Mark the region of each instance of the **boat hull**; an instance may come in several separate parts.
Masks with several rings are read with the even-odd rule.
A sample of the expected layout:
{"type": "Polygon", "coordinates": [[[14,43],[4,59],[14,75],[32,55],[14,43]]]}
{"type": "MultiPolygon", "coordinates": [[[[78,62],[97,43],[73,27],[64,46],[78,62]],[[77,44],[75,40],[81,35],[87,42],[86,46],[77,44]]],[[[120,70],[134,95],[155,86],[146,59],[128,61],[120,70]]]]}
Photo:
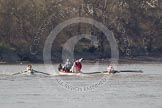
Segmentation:
{"type": "Polygon", "coordinates": [[[60,76],[61,75],[81,75],[83,73],[78,73],[66,72],[58,72],[60,76]]]}
{"type": "Polygon", "coordinates": [[[66,72],[58,72],[59,75],[92,75],[105,74],[111,74],[107,72],[106,73],[104,72],[97,72],[93,73],[95,72],[89,73],[78,73],[66,72]]]}

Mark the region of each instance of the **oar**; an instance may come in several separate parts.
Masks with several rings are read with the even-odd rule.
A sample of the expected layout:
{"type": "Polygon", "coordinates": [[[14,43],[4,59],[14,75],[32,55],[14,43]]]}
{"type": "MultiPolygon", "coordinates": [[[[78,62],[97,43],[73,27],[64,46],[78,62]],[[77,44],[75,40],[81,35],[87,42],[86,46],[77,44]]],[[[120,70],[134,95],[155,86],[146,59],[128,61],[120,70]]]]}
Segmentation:
{"type": "MultiPolygon", "coordinates": [[[[50,74],[38,71],[35,71],[34,69],[34,73],[39,73],[47,75],[51,75],[50,74]]],[[[24,73],[21,71],[22,72],[18,72],[11,75],[16,75],[24,73]]]]}
{"type": "Polygon", "coordinates": [[[98,74],[103,72],[92,72],[90,73],[82,73],[85,74],[98,74]]]}
{"type": "Polygon", "coordinates": [[[107,71],[98,72],[100,71],[96,72],[87,72],[85,73],[81,72],[84,74],[98,74],[103,73],[107,73],[107,71]]]}
{"type": "Polygon", "coordinates": [[[0,74],[0,76],[10,76],[12,74],[0,74]]]}
{"type": "Polygon", "coordinates": [[[11,75],[15,75],[22,74],[22,72],[19,72],[15,73],[11,74],[11,75]]]}
{"type": "Polygon", "coordinates": [[[34,73],[39,73],[47,75],[51,75],[48,73],[38,71],[34,71],[34,73]]]}
{"type": "MultiPolygon", "coordinates": [[[[123,73],[121,72],[125,73],[123,72],[132,73],[130,72],[135,73],[143,73],[143,71],[141,70],[115,70],[109,73],[123,73]]],[[[100,72],[96,72],[84,73],[85,74],[95,74],[104,73],[108,73],[108,71],[104,71],[100,72]]]]}
{"type": "Polygon", "coordinates": [[[117,72],[125,72],[132,73],[130,72],[135,73],[143,73],[143,71],[141,70],[121,70],[117,72]]]}

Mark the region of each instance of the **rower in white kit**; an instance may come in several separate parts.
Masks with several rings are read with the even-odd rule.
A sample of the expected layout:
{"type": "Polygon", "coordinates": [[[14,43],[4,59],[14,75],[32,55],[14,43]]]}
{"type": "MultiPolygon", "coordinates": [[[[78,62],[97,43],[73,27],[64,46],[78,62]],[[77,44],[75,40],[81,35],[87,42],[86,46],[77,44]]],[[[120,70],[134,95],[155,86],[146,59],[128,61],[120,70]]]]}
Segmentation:
{"type": "Polygon", "coordinates": [[[108,73],[113,73],[114,71],[114,69],[112,65],[108,65],[107,70],[108,73]]]}

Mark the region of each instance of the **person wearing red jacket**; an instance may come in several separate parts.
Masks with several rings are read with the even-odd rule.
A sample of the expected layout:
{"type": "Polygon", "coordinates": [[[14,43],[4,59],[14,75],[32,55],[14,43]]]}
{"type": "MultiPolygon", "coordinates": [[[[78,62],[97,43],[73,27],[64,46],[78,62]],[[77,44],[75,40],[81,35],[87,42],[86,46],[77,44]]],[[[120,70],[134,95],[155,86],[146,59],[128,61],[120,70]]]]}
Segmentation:
{"type": "Polygon", "coordinates": [[[82,66],[81,62],[83,58],[80,59],[75,61],[71,69],[69,70],[72,72],[76,72],[77,73],[81,72],[82,66]]]}
{"type": "Polygon", "coordinates": [[[78,60],[75,62],[76,72],[80,72],[82,68],[82,65],[80,61],[78,60]]]}

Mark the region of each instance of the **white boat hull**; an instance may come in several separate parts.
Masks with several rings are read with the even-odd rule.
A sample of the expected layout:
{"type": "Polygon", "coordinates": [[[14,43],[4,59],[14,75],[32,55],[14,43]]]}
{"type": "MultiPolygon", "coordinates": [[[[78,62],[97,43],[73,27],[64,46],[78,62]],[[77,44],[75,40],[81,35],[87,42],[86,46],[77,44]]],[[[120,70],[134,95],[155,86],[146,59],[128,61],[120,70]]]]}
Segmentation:
{"type": "Polygon", "coordinates": [[[61,75],[81,75],[83,73],[72,73],[62,72],[58,72],[60,76],[61,75]]]}
{"type": "Polygon", "coordinates": [[[66,72],[58,72],[59,75],[90,75],[103,74],[111,74],[109,73],[104,73],[100,72],[96,73],[72,73],[68,72],[70,73],[66,72]]]}

